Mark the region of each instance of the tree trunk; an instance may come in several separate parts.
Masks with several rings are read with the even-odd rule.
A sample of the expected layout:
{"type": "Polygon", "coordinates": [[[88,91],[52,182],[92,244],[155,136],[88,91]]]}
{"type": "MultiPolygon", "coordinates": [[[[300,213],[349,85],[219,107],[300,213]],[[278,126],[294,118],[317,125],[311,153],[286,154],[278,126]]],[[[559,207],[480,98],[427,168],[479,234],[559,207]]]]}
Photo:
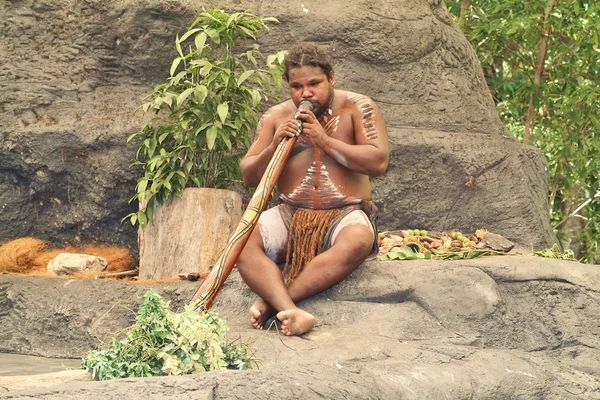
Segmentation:
{"type": "Polygon", "coordinates": [[[204,188],[188,188],[183,191],[182,198],[172,196],[168,203],[155,208],[153,222],[138,231],[138,237],[140,256],[140,279],[153,280],[174,278],[181,273],[187,274],[192,272],[205,273],[215,264],[220,253],[224,249],[231,234],[241,219],[242,213],[242,200],[240,195],[233,191],[204,188]]]}
{"type": "Polygon", "coordinates": [[[534,75],[534,80],[535,92],[531,95],[527,114],[525,123],[524,142],[526,144],[530,144],[531,140],[531,132],[535,115],[535,108],[533,100],[535,95],[537,95],[537,89],[541,82],[541,78],[544,71],[544,67],[547,51],[548,42],[552,29],[551,25],[548,22],[549,15],[553,8],[558,4],[560,0],[548,0],[545,15],[540,45],[538,52],[534,75]]]}

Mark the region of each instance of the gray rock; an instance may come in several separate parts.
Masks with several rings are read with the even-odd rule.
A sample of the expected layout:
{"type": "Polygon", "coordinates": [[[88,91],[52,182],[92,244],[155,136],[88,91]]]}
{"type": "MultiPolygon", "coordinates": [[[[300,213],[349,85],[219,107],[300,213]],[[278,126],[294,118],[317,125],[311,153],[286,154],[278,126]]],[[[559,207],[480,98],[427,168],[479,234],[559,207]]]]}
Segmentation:
{"type": "Polygon", "coordinates": [[[537,149],[519,144],[500,122],[475,54],[440,0],[359,1],[348,4],[340,0],[291,2],[246,0],[205,1],[201,5],[188,0],[164,1],[117,0],[78,2],[24,0],[4,3],[1,8],[0,85],[4,94],[0,98],[0,241],[27,235],[58,241],[100,241],[137,247],[134,227],[119,222],[125,215],[136,210],[136,204],[127,205],[141,171],[129,168],[137,149],[124,143],[127,137],[141,127],[144,116],[133,112],[141,105],[144,92],[166,78],[176,52],[173,45],[176,33],[185,31],[202,7],[217,7],[232,11],[251,9],[260,15],[277,17],[281,23],[271,25],[271,31],[260,36],[261,51],[266,54],[285,49],[299,40],[319,41],[334,57],[338,87],[370,95],[381,108],[388,126],[391,144],[391,164],[386,176],[373,180],[374,197],[381,210],[380,227],[386,231],[408,226],[425,229],[471,231],[484,227],[526,247],[548,247],[556,241],[546,214],[548,170],[543,154],[537,149]]]}
{"type": "Polygon", "coordinates": [[[514,248],[514,244],[505,238],[500,235],[496,234],[489,232],[491,233],[487,233],[484,240],[488,247],[494,250],[504,252],[509,252],[514,248]]]}
{"type": "Polygon", "coordinates": [[[48,272],[55,275],[71,275],[93,271],[102,272],[107,268],[107,260],[101,257],[83,254],[63,253],[58,255],[48,263],[47,268],[48,272]]]}
{"type": "MultiPolygon", "coordinates": [[[[212,372],[181,377],[162,377],[98,382],[72,382],[70,377],[62,385],[18,392],[15,379],[9,396],[14,399],[51,399],[162,398],[183,399],[210,394],[209,399],[255,398],[260,399],[453,399],[600,399],[600,327],[597,321],[600,310],[600,267],[565,261],[523,256],[496,256],[454,261],[368,261],[342,283],[299,305],[317,317],[315,328],[303,337],[284,337],[274,327],[267,331],[251,329],[248,310],[256,298],[234,270],[211,308],[227,320],[231,339],[252,340],[261,368],[245,371],[212,372]]],[[[152,286],[177,310],[190,300],[198,285],[187,281],[150,285],[104,280],[70,280],[2,275],[0,281],[0,352],[14,352],[52,357],[82,357],[91,349],[110,345],[112,336],[135,322],[133,311],[137,308],[140,296],[152,286]]]]}

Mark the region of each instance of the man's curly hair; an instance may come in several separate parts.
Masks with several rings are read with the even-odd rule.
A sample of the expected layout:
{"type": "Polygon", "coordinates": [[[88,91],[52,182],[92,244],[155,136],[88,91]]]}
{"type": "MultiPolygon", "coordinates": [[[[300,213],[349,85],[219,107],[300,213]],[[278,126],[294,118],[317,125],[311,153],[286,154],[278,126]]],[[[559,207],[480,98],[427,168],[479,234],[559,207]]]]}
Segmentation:
{"type": "Polygon", "coordinates": [[[326,76],[329,77],[331,72],[333,69],[333,62],[329,55],[317,44],[312,42],[303,42],[295,45],[289,50],[284,59],[284,71],[285,77],[289,82],[289,71],[294,68],[308,65],[313,66],[320,67],[326,76]]]}

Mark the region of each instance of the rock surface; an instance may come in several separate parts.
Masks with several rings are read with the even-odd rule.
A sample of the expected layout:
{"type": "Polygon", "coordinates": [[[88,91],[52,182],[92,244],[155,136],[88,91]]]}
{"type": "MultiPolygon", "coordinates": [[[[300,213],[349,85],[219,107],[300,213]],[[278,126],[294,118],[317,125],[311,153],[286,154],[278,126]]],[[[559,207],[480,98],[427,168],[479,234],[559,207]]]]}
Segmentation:
{"type": "Polygon", "coordinates": [[[544,157],[537,149],[519,144],[501,124],[474,53],[449,14],[442,0],[357,1],[351,2],[306,0],[301,3],[275,0],[165,1],[106,0],[102,1],[21,0],[0,3],[0,208],[0,241],[28,235],[59,241],[99,241],[137,246],[134,228],[118,221],[137,207],[128,203],[140,172],[127,166],[134,160],[135,146],[126,146],[125,139],[142,125],[141,113],[135,114],[145,91],[165,79],[175,54],[174,36],[188,27],[201,8],[219,7],[230,11],[250,9],[263,16],[274,16],[281,22],[259,38],[264,55],[281,50],[300,40],[317,41],[330,51],[335,61],[337,87],[370,95],[382,109],[391,137],[391,164],[387,175],[373,181],[374,197],[381,210],[380,227],[385,230],[415,228],[441,231],[455,229],[469,233],[484,227],[524,246],[547,247],[555,241],[547,216],[547,172],[544,157]]]}
{"type": "MultiPolygon", "coordinates": [[[[500,256],[461,261],[411,261],[367,262],[341,284],[300,305],[318,317],[314,330],[301,337],[284,337],[275,330],[259,331],[251,329],[246,311],[256,299],[234,270],[212,308],[228,321],[231,338],[252,338],[262,365],[254,370],[217,372],[181,377],[163,377],[102,382],[71,382],[65,377],[62,385],[23,391],[13,388],[5,397],[15,399],[103,399],[110,398],[233,399],[250,397],[260,399],[391,399],[600,399],[600,267],[527,256],[500,256]]],[[[135,308],[148,285],[112,281],[29,278],[4,275],[0,277],[0,351],[59,357],[79,357],[133,322],[135,308]]],[[[152,285],[177,308],[188,302],[197,285],[187,282],[152,285]]]]}

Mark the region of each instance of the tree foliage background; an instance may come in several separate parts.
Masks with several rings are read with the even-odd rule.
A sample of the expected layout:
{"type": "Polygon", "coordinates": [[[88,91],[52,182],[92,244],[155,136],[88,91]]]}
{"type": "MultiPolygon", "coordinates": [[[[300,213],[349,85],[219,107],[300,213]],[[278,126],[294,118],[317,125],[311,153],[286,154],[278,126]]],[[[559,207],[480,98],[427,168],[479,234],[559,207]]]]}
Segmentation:
{"type": "Polygon", "coordinates": [[[480,61],[486,79],[495,100],[500,117],[512,133],[522,142],[540,148],[546,156],[550,170],[549,201],[549,215],[563,246],[570,246],[582,261],[596,263],[600,260],[598,245],[600,238],[600,53],[599,42],[600,20],[600,2],[596,0],[446,0],[446,4],[475,50],[480,61]]]}

